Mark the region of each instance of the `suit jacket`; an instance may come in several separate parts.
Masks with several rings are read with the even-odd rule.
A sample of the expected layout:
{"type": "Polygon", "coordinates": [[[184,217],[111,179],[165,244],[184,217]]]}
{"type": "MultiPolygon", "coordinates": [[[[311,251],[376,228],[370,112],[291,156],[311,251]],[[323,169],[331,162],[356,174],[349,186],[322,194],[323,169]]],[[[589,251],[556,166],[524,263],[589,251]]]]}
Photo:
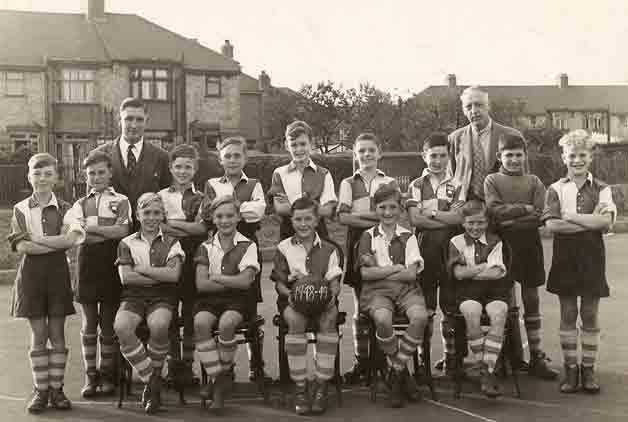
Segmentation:
{"type": "MultiPolygon", "coordinates": [[[[452,178],[455,185],[461,187],[459,199],[463,201],[467,200],[473,166],[472,141],[472,128],[470,124],[456,130],[449,135],[450,149],[450,159],[447,172],[448,176],[452,178]]],[[[500,164],[497,159],[498,143],[500,138],[505,135],[509,134],[523,136],[518,130],[492,121],[492,125],[490,137],[490,151],[489,156],[490,160],[487,164],[487,174],[495,172],[499,170],[500,164]]],[[[529,169],[527,158],[524,164],[524,173],[528,173],[529,169]]]]}
{"type": "Polygon", "coordinates": [[[116,191],[127,196],[132,207],[132,214],[134,223],[134,227],[137,227],[137,222],[135,214],[135,210],[138,198],[144,193],[149,192],[156,192],[171,185],[171,176],[169,168],[169,158],[167,152],[145,140],[136,167],[133,172],[133,174],[129,174],[123,160],[119,146],[119,138],[100,146],[97,150],[105,152],[112,158],[112,185],[116,191]]]}

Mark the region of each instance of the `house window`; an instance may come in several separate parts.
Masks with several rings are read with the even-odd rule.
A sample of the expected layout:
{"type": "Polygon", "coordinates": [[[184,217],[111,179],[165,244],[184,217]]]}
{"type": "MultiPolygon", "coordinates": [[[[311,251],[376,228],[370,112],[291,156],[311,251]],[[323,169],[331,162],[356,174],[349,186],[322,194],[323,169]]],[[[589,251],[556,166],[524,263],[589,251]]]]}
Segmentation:
{"type": "Polygon", "coordinates": [[[87,69],[63,69],[61,72],[61,78],[58,82],[57,101],[65,103],[92,103],[96,102],[95,86],[96,84],[96,71],[87,69]]]}
{"type": "Polygon", "coordinates": [[[586,114],[583,118],[583,128],[586,130],[588,130],[590,126],[589,123],[589,118],[586,114]]]}
{"type": "Polygon", "coordinates": [[[206,97],[221,97],[221,81],[219,77],[215,77],[207,75],[206,78],[206,97]]]}
{"type": "Polygon", "coordinates": [[[170,78],[169,71],[164,69],[141,68],[143,69],[134,69],[131,73],[131,95],[134,97],[141,98],[147,100],[156,100],[167,101],[170,97],[170,86],[170,78]]]}
{"type": "Polygon", "coordinates": [[[20,148],[25,147],[29,147],[32,153],[37,153],[39,148],[38,142],[39,140],[39,135],[35,133],[21,132],[16,132],[10,134],[11,143],[13,144],[13,151],[16,151],[20,148]]]}
{"type": "Polygon", "coordinates": [[[20,72],[7,72],[3,75],[4,77],[4,90],[6,96],[25,96],[25,80],[24,73],[20,72]]]}
{"type": "Polygon", "coordinates": [[[601,117],[596,117],[594,118],[593,119],[593,129],[594,131],[598,131],[601,129],[602,125],[602,121],[601,117]]]}

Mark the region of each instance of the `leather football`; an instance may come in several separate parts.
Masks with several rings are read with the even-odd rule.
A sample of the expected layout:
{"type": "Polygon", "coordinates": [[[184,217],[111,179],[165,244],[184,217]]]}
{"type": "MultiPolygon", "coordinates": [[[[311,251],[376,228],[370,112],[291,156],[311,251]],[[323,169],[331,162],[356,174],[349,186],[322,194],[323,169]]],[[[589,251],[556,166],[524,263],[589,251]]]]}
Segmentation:
{"type": "Polygon", "coordinates": [[[311,276],[305,276],[298,280],[295,284],[291,292],[291,303],[295,310],[307,316],[314,316],[323,312],[327,307],[332,298],[332,292],[327,283],[311,276]]]}

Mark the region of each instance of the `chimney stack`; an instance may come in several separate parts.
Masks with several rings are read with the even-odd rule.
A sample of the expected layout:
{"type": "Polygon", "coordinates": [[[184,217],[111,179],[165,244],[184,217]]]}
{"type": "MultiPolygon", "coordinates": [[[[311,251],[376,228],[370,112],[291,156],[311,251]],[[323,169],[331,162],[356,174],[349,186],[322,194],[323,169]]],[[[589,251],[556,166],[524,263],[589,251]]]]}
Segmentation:
{"type": "Polygon", "coordinates": [[[559,76],[559,87],[562,89],[564,89],[568,87],[568,74],[564,73],[561,73],[559,76]]]}
{"type": "Polygon", "coordinates": [[[225,40],[225,43],[222,45],[221,50],[222,54],[232,59],[234,58],[234,48],[232,44],[231,44],[229,40],[225,40]]]}
{"type": "Polygon", "coordinates": [[[447,78],[447,84],[449,88],[456,88],[457,86],[457,79],[455,74],[448,74],[446,80],[447,78]]]}
{"type": "Polygon", "coordinates": [[[259,76],[259,88],[261,91],[265,91],[271,87],[271,80],[269,75],[264,71],[262,71],[259,76]]]}
{"type": "Polygon", "coordinates": [[[88,21],[93,22],[101,22],[105,20],[105,0],[83,0],[82,4],[83,6],[83,11],[88,21]]]}

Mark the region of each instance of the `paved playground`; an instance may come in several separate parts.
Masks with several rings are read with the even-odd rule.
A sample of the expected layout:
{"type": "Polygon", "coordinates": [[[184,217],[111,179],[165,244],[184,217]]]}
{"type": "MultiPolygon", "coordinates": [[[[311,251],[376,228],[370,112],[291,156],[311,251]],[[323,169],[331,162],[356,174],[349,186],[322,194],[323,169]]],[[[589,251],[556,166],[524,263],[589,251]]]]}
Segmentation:
{"type": "MultiPolygon", "coordinates": [[[[628,234],[607,236],[608,272],[612,297],[603,301],[601,308],[602,339],[599,370],[603,393],[597,397],[580,394],[567,396],[559,393],[557,384],[533,380],[522,374],[522,400],[509,395],[511,383],[505,383],[505,396],[496,400],[485,399],[476,387],[467,385],[462,399],[453,399],[451,384],[445,381],[437,381],[438,395],[436,402],[425,398],[421,403],[407,405],[404,409],[387,409],[381,400],[376,405],[369,402],[368,391],[363,387],[345,390],[343,408],[332,405],[328,413],[320,418],[329,421],[359,420],[364,422],[394,419],[400,422],[421,420],[462,421],[628,421],[628,338],[626,334],[628,295],[628,262],[625,251],[628,247],[628,234]]],[[[212,417],[201,411],[197,396],[191,393],[187,396],[188,405],[180,407],[174,394],[165,395],[165,409],[156,416],[145,415],[137,404],[130,400],[122,410],[117,409],[113,400],[94,402],[86,402],[80,398],[83,376],[79,340],[80,316],[69,318],[66,329],[70,352],[65,391],[74,404],[74,410],[67,413],[49,411],[39,416],[26,414],[24,398],[28,396],[32,388],[29,365],[25,355],[29,341],[26,321],[10,319],[5,310],[0,316],[0,420],[15,422],[35,420],[40,421],[198,421],[212,417]]],[[[294,415],[290,409],[283,409],[276,405],[264,405],[260,399],[251,394],[241,393],[228,403],[223,420],[278,421],[310,419],[294,415]]],[[[265,266],[264,302],[261,312],[266,319],[265,357],[270,376],[277,377],[277,351],[273,321],[275,295],[273,286],[267,280],[270,263],[265,266]]],[[[544,336],[544,347],[558,368],[561,362],[558,340],[558,302],[556,297],[543,292],[544,336]]],[[[342,353],[342,370],[346,371],[352,364],[351,327],[349,323],[343,328],[342,353]]],[[[238,380],[244,382],[248,373],[244,349],[238,352],[238,380]]],[[[341,308],[351,314],[353,307],[350,291],[344,290],[341,308]]],[[[0,285],[0,302],[8,304],[10,285],[0,285]]],[[[435,334],[433,357],[441,355],[440,340],[435,334]]],[[[551,241],[544,241],[548,264],[550,261],[551,241]]]]}

